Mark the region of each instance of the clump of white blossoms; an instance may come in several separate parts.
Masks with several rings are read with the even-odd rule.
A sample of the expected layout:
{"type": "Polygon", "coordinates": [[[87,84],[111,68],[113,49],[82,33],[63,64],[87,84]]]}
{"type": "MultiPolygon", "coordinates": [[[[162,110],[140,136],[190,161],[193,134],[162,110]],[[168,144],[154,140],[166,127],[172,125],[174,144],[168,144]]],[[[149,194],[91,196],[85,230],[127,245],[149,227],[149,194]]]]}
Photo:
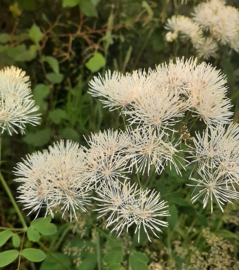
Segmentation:
{"type": "Polygon", "coordinates": [[[239,20],[239,12],[236,8],[229,6],[225,6],[226,2],[223,0],[212,0],[200,4],[194,8],[193,16],[192,19],[187,17],[178,15],[168,19],[165,28],[169,31],[166,35],[166,40],[169,42],[175,41],[178,37],[185,41],[186,39],[191,41],[193,47],[197,50],[198,56],[208,60],[211,57],[215,57],[218,49],[218,45],[227,45],[238,53],[239,51],[239,32],[238,28],[239,20]]]}
{"type": "Polygon", "coordinates": [[[187,146],[196,169],[192,171],[190,178],[194,183],[189,185],[194,187],[192,198],[192,203],[204,195],[203,208],[210,202],[212,212],[214,202],[218,203],[219,207],[223,212],[223,204],[238,198],[237,188],[239,173],[239,125],[232,124],[227,128],[232,116],[230,100],[226,96],[227,89],[225,76],[210,65],[205,63],[197,64],[197,59],[186,60],[177,58],[175,62],[171,61],[167,64],[162,64],[153,69],[123,74],[116,72],[107,71],[104,76],[95,76],[89,83],[90,87],[89,91],[93,96],[100,97],[103,104],[111,110],[119,109],[126,121],[125,131],[108,129],[97,134],[92,133],[86,140],[88,147],[79,145],[70,141],[58,143],[43,152],[38,152],[28,156],[24,161],[18,164],[14,172],[18,177],[15,181],[23,183],[18,189],[20,193],[19,198],[26,208],[38,212],[44,207],[47,213],[51,214],[60,208],[63,214],[69,210],[70,218],[78,216],[78,211],[85,211],[93,198],[97,201],[99,217],[105,217],[109,226],[120,235],[125,228],[127,232],[129,228],[134,225],[138,238],[142,227],[150,241],[150,231],[156,236],[162,226],[167,226],[167,222],[161,219],[169,215],[165,201],[160,201],[160,193],[147,187],[148,183],[152,184],[150,174],[151,170],[160,175],[167,166],[181,176],[189,163],[185,155],[181,142],[183,138],[177,128],[181,125],[187,129],[187,125],[196,118],[204,121],[206,128],[202,135],[198,131],[193,139],[193,145],[187,146]],[[131,176],[136,173],[139,186],[135,184],[136,178],[131,176]],[[148,179],[144,178],[147,172],[148,179]],[[95,196],[90,195],[93,191],[95,196]]]}
{"type": "Polygon", "coordinates": [[[17,129],[20,129],[20,132],[23,133],[25,128],[28,123],[34,126],[40,124],[40,114],[38,113],[39,107],[35,106],[35,102],[32,98],[32,92],[30,86],[29,77],[25,76],[25,72],[18,68],[12,66],[4,69],[0,70],[0,126],[2,133],[6,130],[11,136],[13,132],[18,133],[17,129]]]}
{"type": "MultiPolygon", "coordinates": [[[[183,121],[183,125],[187,124],[189,111],[192,117],[203,119],[207,127],[202,137],[198,132],[193,140],[195,146],[190,146],[191,155],[197,163],[198,169],[191,172],[199,174],[198,180],[191,175],[190,179],[198,182],[194,184],[199,193],[193,196],[192,201],[194,202],[205,193],[203,208],[211,201],[211,210],[214,200],[218,204],[221,210],[224,202],[232,202],[228,199],[231,194],[231,199],[237,199],[236,189],[238,173],[238,131],[238,127],[231,126],[225,131],[226,125],[230,123],[232,114],[230,110],[232,105],[227,96],[226,77],[220,71],[205,63],[197,64],[197,59],[186,60],[177,58],[175,62],[171,61],[167,64],[161,64],[153,70],[145,71],[136,71],[125,74],[106,72],[105,78],[101,76],[93,78],[89,83],[90,87],[89,92],[94,96],[101,97],[103,104],[111,109],[120,109],[130,127],[126,129],[131,139],[126,143],[130,145],[123,150],[129,157],[130,167],[132,171],[149,174],[150,170],[154,167],[156,173],[161,174],[167,164],[172,165],[177,173],[181,175],[181,169],[185,169],[188,162],[180,154],[179,146],[182,141],[173,139],[177,133],[173,128],[183,121]],[[220,159],[215,153],[218,143],[220,147],[220,159]],[[184,119],[186,111],[188,116],[184,119]]],[[[131,224],[125,213],[124,218],[115,218],[120,214],[115,210],[111,214],[108,220],[108,226],[114,223],[113,216],[118,222],[113,229],[120,233],[122,228],[131,224]]],[[[114,208],[101,204],[103,215],[114,208]]],[[[102,201],[106,201],[107,192],[105,193],[99,189],[98,191],[102,201]]],[[[105,182],[106,186],[111,182],[105,182]]]]}
{"type": "Polygon", "coordinates": [[[130,125],[142,125],[151,126],[157,129],[167,129],[173,126],[183,118],[186,111],[189,110],[193,112],[204,120],[206,124],[229,123],[232,112],[229,111],[232,106],[229,99],[226,97],[227,87],[225,86],[226,80],[225,76],[209,64],[203,63],[197,65],[197,59],[192,59],[186,60],[177,58],[175,64],[171,61],[168,65],[166,64],[159,65],[155,70],[140,72],[135,71],[131,74],[122,75],[117,72],[111,73],[110,71],[106,72],[105,78],[95,76],[89,83],[90,87],[89,92],[94,96],[103,97],[102,102],[106,106],[112,109],[121,108],[121,113],[126,115],[126,119],[130,125]],[[125,101],[122,103],[121,91],[125,101]]]}
{"type": "Polygon", "coordinates": [[[158,237],[155,231],[161,232],[159,226],[167,227],[167,222],[158,219],[158,217],[170,216],[168,210],[164,210],[167,206],[165,201],[160,201],[160,193],[146,189],[146,190],[139,189],[135,184],[131,185],[125,182],[123,183],[119,182],[115,182],[109,183],[101,187],[97,192],[98,197],[94,198],[99,202],[97,210],[100,214],[99,218],[109,213],[107,220],[107,227],[114,225],[112,231],[116,231],[119,236],[125,227],[128,232],[129,227],[135,224],[136,226],[135,233],[138,233],[138,242],[140,239],[140,230],[142,226],[150,242],[151,241],[147,230],[151,230],[156,237],[158,237]]]}
{"type": "Polygon", "coordinates": [[[200,179],[196,179],[190,176],[190,180],[194,181],[196,184],[188,184],[188,186],[193,186],[194,188],[193,194],[196,193],[192,198],[193,203],[202,196],[204,195],[203,204],[204,209],[210,200],[211,212],[213,212],[213,202],[215,199],[222,212],[224,211],[222,207],[225,203],[232,203],[231,199],[232,200],[238,199],[239,193],[230,186],[224,176],[222,171],[218,170],[209,169],[205,167],[198,170],[199,178],[200,179]]]}
{"type": "Polygon", "coordinates": [[[13,173],[18,177],[14,180],[23,184],[19,186],[18,191],[20,194],[19,201],[23,203],[26,209],[31,209],[30,213],[35,212],[38,214],[41,208],[45,208],[46,214],[50,213],[53,217],[53,213],[59,206],[61,207],[62,215],[64,215],[65,211],[69,211],[70,219],[72,219],[72,214],[77,220],[77,215],[76,210],[80,209],[85,212],[86,210],[85,206],[89,204],[90,200],[89,191],[90,187],[87,181],[82,176],[80,166],[84,165],[85,154],[78,144],[70,141],[61,141],[55,144],[42,152],[37,152],[27,156],[22,162],[18,163],[13,173]]]}

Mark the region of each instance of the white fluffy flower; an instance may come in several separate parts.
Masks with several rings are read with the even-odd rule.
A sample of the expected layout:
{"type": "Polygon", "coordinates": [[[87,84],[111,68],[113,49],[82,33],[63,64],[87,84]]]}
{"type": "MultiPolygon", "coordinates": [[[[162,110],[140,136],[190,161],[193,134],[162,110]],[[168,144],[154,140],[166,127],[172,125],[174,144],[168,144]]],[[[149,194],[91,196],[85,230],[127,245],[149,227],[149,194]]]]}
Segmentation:
{"type": "Polygon", "coordinates": [[[173,33],[179,33],[180,37],[185,40],[189,39],[192,43],[195,48],[196,48],[201,44],[203,36],[203,33],[199,26],[189,18],[184,16],[179,15],[175,15],[168,19],[166,23],[165,28],[172,33],[171,38],[171,39],[174,38],[175,40],[175,34],[173,33]]]}
{"type": "Polygon", "coordinates": [[[32,98],[32,94],[31,92],[29,78],[25,76],[25,72],[15,67],[7,68],[0,71],[0,127],[2,130],[2,134],[6,129],[11,136],[13,131],[14,132],[18,133],[16,128],[20,129],[21,133],[23,133],[27,123],[28,124],[37,125],[40,121],[40,114],[35,113],[39,110],[32,98]]]}
{"type": "Polygon", "coordinates": [[[48,212],[52,215],[57,206],[60,206],[64,216],[65,211],[69,211],[70,215],[70,219],[72,219],[72,214],[77,218],[76,210],[80,209],[86,212],[85,205],[89,204],[89,199],[88,184],[79,172],[79,169],[82,165],[85,157],[83,152],[77,143],[60,141],[53,146],[49,147],[49,151],[45,150],[43,153],[39,152],[27,156],[23,162],[18,163],[13,173],[18,177],[14,180],[23,184],[19,186],[18,190],[20,194],[19,201],[25,205],[25,209],[31,209],[30,213],[37,210],[37,216],[41,208],[46,208],[46,215],[48,212]]]}
{"type": "Polygon", "coordinates": [[[136,226],[135,233],[139,232],[138,233],[138,242],[139,240],[141,227],[143,227],[146,233],[149,240],[150,240],[148,230],[151,230],[156,237],[158,237],[155,231],[161,232],[160,226],[167,227],[167,222],[157,219],[160,217],[169,216],[168,210],[163,210],[167,207],[165,202],[160,200],[160,194],[155,191],[145,190],[138,189],[136,185],[132,185],[124,183],[118,181],[104,186],[99,190],[97,192],[99,198],[94,198],[99,201],[98,206],[100,207],[96,210],[100,213],[100,218],[106,214],[110,214],[107,220],[107,227],[112,225],[115,227],[111,230],[117,232],[119,236],[125,227],[128,231],[129,227],[135,224],[136,226]]]}
{"type": "Polygon", "coordinates": [[[228,44],[230,47],[238,52],[239,50],[239,32],[238,28],[239,20],[239,12],[236,8],[229,6],[225,6],[225,1],[219,0],[212,0],[207,2],[200,4],[194,8],[193,20],[206,30],[209,30],[212,37],[222,44],[228,44]]]}
{"type": "Polygon", "coordinates": [[[226,80],[225,75],[221,74],[220,70],[217,70],[210,65],[203,62],[194,69],[188,77],[187,89],[188,91],[191,110],[195,112],[204,120],[206,124],[227,124],[231,121],[230,117],[234,114],[228,110],[230,110],[232,106],[229,99],[226,97],[227,87],[225,86],[226,80]]]}
{"type": "Polygon", "coordinates": [[[178,143],[173,141],[173,137],[170,141],[169,135],[163,131],[156,130],[149,126],[143,126],[134,130],[129,129],[128,131],[131,138],[132,144],[129,146],[128,151],[130,157],[131,165],[136,167],[136,172],[140,171],[144,174],[145,170],[149,174],[151,166],[154,166],[156,173],[160,174],[166,165],[169,164],[171,169],[172,164],[177,172],[177,173],[181,174],[180,170],[178,166],[179,164],[184,169],[182,162],[185,162],[185,160],[179,156],[180,150],[177,149],[178,143]]]}
{"type": "Polygon", "coordinates": [[[202,196],[204,195],[203,202],[203,207],[204,209],[207,205],[210,200],[211,208],[211,212],[213,212],[213,202],[215,199],[220,208],[222,212],[224,211],[222,207],[225,203],[232,203],[231,200],[238,199],[238,192],[234,190],[233,190],[231,186],[228,186],[227,182],[225,179],[223,174],[221,174],[220,170],[218,170],[214,171],[206,169],[202,169],[204,170],[199,170],[198,173],[200,177],[200,179],[196,179],[191,177],[190,179],[196,183],[194,184],[188,184],[188,186],[193,186],[195,187],[193,193],[197,193],[191,198],[193,203],[197,200],[202,196]]]}
{"type": "Polygon", "coordinates": [[[198,56],[203,58],[207,60],[211,57],[213,57],[215,56],[218,49],[218,44],[210,37],[206,37],[198,47],[197,50],[198,56]]]}
{"type": "Polygon", "coordinates": [[[86,140],[89,146],[89,149],[85,149],[86,157],[84,163],[84,177],[89,181],[96,186],[100,186],[106,182],[110,182],[114,181],[120,177],[125,179],[129,179],[126,175],[131,171],[128,165],[128,158],[125,154],[130,141],[130,137],[126,134],[121,131],[106,130],[108,131],[100,132],[97,134],[93,134],[86,140]]]}
{"type": "Polygon", "coordinates": [[[194,153],[192,157],[198,162],[199,168],[212,170],[218,169],[225,180],[225,183],[235,189],[234,185],[239,184],[239,128],[238,124],[230,124],[227,129],[223,126],[219,126],[215,127],[211,126],[206,128],[206,130],[200,136],[200,133],[196,133],[196,137],[193,139],[195,147],[192,148],[194,153]]]}
{"type": "Polygon", "coordinates": [[[124,75],[120,73],[115,71],[116,72],[111,73],[111,71],[106,71],[104,79],[100,74],[97,78],[96,75],[89,83],[90,89],[89,87],[89,92],[92,96],[97,97],[103,97],[106,99],[101,100],[104,105],[111,108],[111,109],[124,108],[134,102],[137,102],[138,97],[141,96],[145,89],[151,87],[151,82],[147,78],[146,72],[139,71],[135,71],[131,74],[127,73],[124,75]]]}

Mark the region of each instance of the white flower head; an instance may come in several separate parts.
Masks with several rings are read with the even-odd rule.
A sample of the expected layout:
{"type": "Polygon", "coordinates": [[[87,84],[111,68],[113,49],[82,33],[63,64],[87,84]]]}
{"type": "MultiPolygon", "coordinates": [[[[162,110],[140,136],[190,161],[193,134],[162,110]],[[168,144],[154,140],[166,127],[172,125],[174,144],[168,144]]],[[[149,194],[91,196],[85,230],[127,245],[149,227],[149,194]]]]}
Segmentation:
{"type": "Polygon", "coordinates": [[[212,124],[216,125],[221,124],[227,124],[232,120],[230,119],[233,114],[230,110],[232,106],[229,99],[226,97],[227,87],[225,84],[227,82],[225,76],[220,71],[215,69],[209,64],[202,62],[201,64],[197,65],[188,78],[187,88],[189,96],[189,99],[191,110],[200,116],[204,121],[208,125],[212,124]]]}
{"type": "Polygon", "coordinates": [[[226,130],[225,126],[220,125],[216,127],[208,126],[205,131],[203,131],[202,135],[198,132],[193,140],[194,142],[194,147],[192,147],[194,153],[192,156],[198,163],[199,167],[202,168],[207,167],[208,169],[219,168],[222,174],[224,174],[231,183],[238,184],[239,172],[239,128],[238,124],[230,124],[226,130]]]}
{"type": "Polygon", "coordinates": [[[204,195],[203,202],[203,208],[205,208],[210,200],[211,208],[211,212],[213,212],[213,204],[214,200],[216,201],[222,212],[224,212],[223,208],[222,206],[226,203],[232,203],[231,200],[238,199],[238,192],[232,189],[232,187],[228,185],[226,179],[225,179],[223,174],[218,170],[214,171],[203,168],[204,169],[198,171],[198,173],[200,177],[200,179],[191,178],[189,179],[195,182],[195,184],[188,184],[186,185],[195,187],[193,193],[199,192],[193,196],[192,197],[192,201],[193,203],[197,200],[202,196],[204,195]]]}
{"type": "Polygon", "coordinates": [[[180,150],[176,149],[179,143],[173,141],[169,139],[169,135],[163,131],[159,131],[149,126],[142,126],[134,130],[128,128],[129,135],[133,138],[131,139],[132,143],[128,149],[131,165],[136,167],[136,172],[140,171],[144,174],[146,170],[149,176],[150,167],[154,165],[156,173],[161,174],[161,173],[165,166],[169,163],[170,167],[173,165],[178,173],[181,174],[180,170],[178,166],[180,164],[183,169],[185,169],[181,162],[179,154],[180,150]]]}
{"type": "MultiPolygon", "coordinates": [[[[165,28],[169,31],[173,33],[178,33],[182,40],[190,40],[195,48],[196,48],[201,44],[203,36],[203,33],[199,26],[189,18],[181,15],[175,15],[168,19],[165,28]]],[[[171,36],[171,40],[173,38],[176,36],[171,36]]],[[[168,38],[169,40],[167,41],[172,41],[168,38]]]]}
{"type": "Polygon", "coordinates": [[[132,103],[137,101],[138,97],[141,96],[144,89],[150,87],[151,82],[147,79],[147,75],[145,71],[134,71],[132,74],[128,73],[124,75],[120,73],[115,71],[116,72],[111,73],[111,71],[107,71],[104,78],[100,75],[98,77],[94,77],[89,83],[90,89],[89,87],[89,92],[92,96],[97,97],[102,97],[106,99],[101,100],[103,104],[111,109],[124,108],[128,106],[132,103]]]}
{"type": "Polygon", "coordinates": [[[130,169],[128,165],[128,158],[125,154],[128,146],[130,142],[130,138],[127,134],[120,131],[107,130],[97,134],[93,134],[86,140],[90,148],[86,150],[85,167],[85,176],[90,182],[96,186],[101,186],[106,181],[114,181],[119,178],[128,179],[127,174],[130,173],[130,169]]]}
{"type": "Polygon", "coordinates": [[[233,50],[239,51],[239,33],[238,29],[239,17],[239,12],[236,8],[229,6],[224,5],[227,2],[220,0],[211,0],[200,4],[194,8],[193,19],[202,28],[210,31],[211,37],[219,42],[223,45],[228,44],[233,50]]]}
{"type": "Polygon", "coordinates": [[[198,46],[197,50],[198,56],[204,58],[206,60],[207,60],[211,57],[215,57],[216,55],[217,49],[218,51],[218,46],[217,42],[210,37],[208,37],[204,39],[202,43],[198,46]]]}
{"type": "Polygon", "coordinates": [[[86,211],[85,205],[89,204],[89,184],[80,176],[82,176],[79,171],[85,157],[82,149],[80,149],[78,144],[70,141],[60,141],[59,143],[55,143],[52,147],[49,147],[49,151],[45,150],[43,153],[39,152],[27,156],[23,162],[18,163],[13,173],[18,177],[14,180],[23,184],[18,189],[20,195],[18,200],[25,205],[25,209],[32,209],[30,213],[37,211],[37,216],[41,208],[46,208],[46,214],[49,212],[52,216],[56,206],[61,206],[62,214],[63,216],[65,211],[69,211],[71,220],[73,214],[77,220],[76,210],[81,209],[82,211],[86,211]]]}
{"type": "Polygon", "coordinates": [[[160,194],[155,191],[145,190],[138,189],[137,185],[133,184],[133,186],[126,182],[122,183],[118,181],[101,187],[103,188],[97,191],[98,198],[94,198],[99,202],[97,211],[100,213],[100,217],[106,214],[110,214],[107,220],[107,227],[112,225],[115,227],[111,230],[117,232],[119,236],[125,227],[128,232],[129,227],[135,224],[136,228],[135,233],[139,232],[138,233],[138,242],[140,239],[140,230],[142,226],[148,237],[149,241],[151,241],[147,230],[151,230],[156,237],[158,237],[155,231],[161,231],[160,226],[167,227],[167,222],[160,220],[159,217],[164,217],[169,215],[168,211],[163,209],[167,208],[166,202],[160,200],[160,194]]]}
{"type": "Polygon", "coordinates": [[[32,98],[32,92],[31,92],[29,79],[21,69],[15,67],[11,67],[0,70],[0,127],[3,133],[6,129],[11,136],[13,132],[18,133],[16,128],[20,129],[21,133],[24,133],[25,128],[28,123],[34,126],[39,124],[40,120],[40,114],[35,112],[39,111],[39,107],[35,106],[35,102],[32,98]]]}

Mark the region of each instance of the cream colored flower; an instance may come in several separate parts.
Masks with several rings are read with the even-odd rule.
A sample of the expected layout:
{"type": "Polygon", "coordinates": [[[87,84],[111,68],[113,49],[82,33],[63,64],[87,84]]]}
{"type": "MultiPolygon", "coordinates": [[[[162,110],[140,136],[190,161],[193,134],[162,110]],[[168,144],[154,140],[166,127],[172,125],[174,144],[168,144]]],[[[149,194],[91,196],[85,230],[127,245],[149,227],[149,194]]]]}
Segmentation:
{"type": "Polygon", "coordinates": [[[207,60],[211,57],[215,57],[218,49],[218,44],[210,37],[206,38],[205,38],[203,42],[198,46],[197,50],[198,56],[203,58],[207,60]]]}
{"type": "Polygon", "coordinates": [[[181,174],[179,167],[185,169],[182,164],[185,160],[179,156],[180,150],[177,149],[178,143],[171,140],[168,134],[163,131],[156,130],[149,126],[143,126],[134,130],[129,129],[128,132],[131,137],[132,145],[129,146],[128,151],[130,157],[131,167],[136,166],[136,172],[140,171],[143,175],[146,171],[148,175],[152,166],[155,168],[156,173],[161,174],[165,166],[169,164],[170,168],[173,166],[178,174],[181,174]]]}
{"type": "Polygon", "coordinates": [[[114,226],[112,230],[117,232],[119,236],[125,227],[127,231],[134,223],[136,226],[135,233],[138,233],[138,242],[140,239],[140,231],[142,226],[149,240],[151,242],[148,230],[152,231],[155,236],[158,237],[155,231],[161,232],[160,226],[167,227],[167,222],[160,220],[159,217],[169,216],[169,212],[164,208],[167,208],[165,201],[160,201],[160,194],[155,191],[145,190],[139,189],[135,184],[131,185],[129,183],[116,181],[117,182],[105,184],[102,188],[97,190],[98,197],[94,198],[99,202],[97,210],[100,214],[99,218],[109,213],[107,220],[107,226],[114,226]]]}
{"type": "Polygon", "coordinates": [[[207,2],[202,3],[194,8],[193,19],[202,28],[210,31],[211,37],[219,42],[224,45],[229,45],[233,49],[239,53],[239,31],[238,27],[239,21],[239,12],[236,8],[229,6],[225,6],[225,1],[219,0],[212,0],[207,2]]]}
{"type": "Polygon", "coordinates": [[[53,212],[57,206],[61,206],[62,216],[68,210],[71,220],[73,214],[77,220],[77,210],[86,211],[85,205],[88,205],[90,200],[89,193],[89,183],[82,177],[81,170],[85,157],[84,153],[77,143],[60,141],[59,143],[55,143],[52,147],[49,147],[49,151],[37,152],[27,156],[23,162],[18,163],[13,173],[18,177],[14,180],[23,184],[19,186],[18,191],[20,194],[19,201],[23,203],[26,209],[31,209],[30,213],[33,212],[37,212],[37,216],[42,207],[46,209],[46,214],[49,213],[53,216],[53,212]]]}
{"type": "Polygon", "coordinates": [[[39,107],[35,106],[35,102],[32,98],[32,91],[31,93],[29,78],[25,76],[25,72],[15,67],[11,67],[0,70],[0,127],[3,133],[6,129],[11,136],[13,131],[14,132],[18,133],[16,128],[20,129],[20,132],[23,133],[25,128],[28,123],[34,126],[40,124],[40,114],[35,112],[39,111],[39,107]]]}
{"type": "Polygon", "coordinates": [[[193,193],[199,192],[192,197],[192,201],[193,203],[197,200],[202,196],[204,195],[203,202],[203,207],[204,209],[207,205],[210,200],[211,208],[211,212],[213,212],[213,204],[214,200],[216,201],[222,212],[224,212],[223,208],[222,206],[226,203],[232,203],[231,200],[238,199],[238,197],[239,193],[236,191],[231,188],[233,187],[228,186],[227,182],[225,179],[223,174],[221,174],[220,170],[212,171],[213,170],[203,169],[198,171],[198,173],[200,177],[200,179],[191,178],[189,179],[195,182],[195,184],[188,184],[188,186],[192,186],[195,187],[193,193]]]}
{"type": "MultiPolygon", "coordinates": [[[[179,36],[185,41],[189,39],[192,43],[195,48],[197,48],[202,43],[203,33],[199,26],[195,23],[189,18],[181,15],[175,15],[168,19],[166,23],[165,28],[172,33],[178,33],[179,36]]],[[[169,39],[168,35],[167,38],[169,39]]]]}
{"type": "Polygon", "coordinates": [[[206,124],[227,124],[232,120],[230,119],[233,114],[230,110],[232,106],[231,102],[226,96],[227,88],[225,84],[227,82],[225,75],[221,74],[220,70],[217,70],[210,65],[203,62],[199,65],[197,65],[188,78],[187,89],[189,95],[188,97],[188,101],[191,105],[190,104],[190,109],[200,116],[204,120],[206,124]]]}

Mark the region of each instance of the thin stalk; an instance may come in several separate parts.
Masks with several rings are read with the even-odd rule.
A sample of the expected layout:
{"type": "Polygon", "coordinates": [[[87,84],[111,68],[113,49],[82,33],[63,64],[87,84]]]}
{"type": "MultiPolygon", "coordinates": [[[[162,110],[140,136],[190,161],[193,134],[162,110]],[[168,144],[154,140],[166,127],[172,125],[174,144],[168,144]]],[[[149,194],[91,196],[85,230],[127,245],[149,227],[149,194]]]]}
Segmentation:
{"type": "Polygon", "coordinates": [[[137,56],[136,60],[132,68],[133,71],[135,69],[142,54],[147,44],[149,39],[153,32],[155,28],[153,27],[152,27],[148,34],[148,35],[144,42],[142,47],[141,47],[140,51],[137,56]]]}
{"type": "Polygon", "coordinates": [[[142,187],[142,185],[141,184],[139,172],[137,170],[136,176],[137,174],[137,180],[140,187],[141,189],[142,187]]]}
{"type": "Polygon", "coordinates": [[[86,215],[82,213],[82,214],[87,221],[97,230],[103,235],[107,238],[114,242],[116,244],[120,246],[122,246],[120,244],[110,237],[107,235],[109,234],[107,234],[95,225],[86,215]]]}
{"type": "Polygon", "coordinates": [[[61,237],[60,236],[59,240],[56,244],[56,240],[51,242],[49,249],[53,251],[58,250],[59,247],[67,234],[71,229],[71,227],[69,223],[68,223],[62,228],[65,230],[59,230],[58,232],[58,236],[60,233],[61,237]],[[66,229],[65,227],[66,225],[66,229]]]}
{"type": "Polygon", "coordinates": [[[15,201],[15,199],[14,199],[12,194],[6,182],[1,173],[0,171],[0,180],[3,186],[7,193],[12,204],[13,205],[16,212],[17,213],[20,220],[22,224],[25,231],[27,230],[27,225],[19,208],[15,201]]]}
{"type": "Polygon", "coordinates": [[[70,270],[72,269],[70,268],[69,268],[60,261],[57,256],[53,253],[40,241],[37,242],[40,247],[48,254],[58,263],[65,269],[70,270]]]}
{"type": "Polygon", "coordinates": [[[98,231],[96,234],[96,239],[97,237],[96,242],[96,246],[97,258],[98,266],[98,270],[101,270],[101,256],[100,241],[100,236],[98,231]]]}
{"type": "Polygon", "coordinates": [[[14,228],[4,227],[0,227],[0,230],[7,230],[19,232],[23,232],[26,230],[23,228],[14,228]]]}
{"type": "MultiPolygon", "coordinates": [[[[21,258],[21,253],[19,253],[18,262],[18,266],[17,270],[20,270],[21,258]]],[[[25,231],[21,241],[21,246],[20,250],[24,249],[23,248],[25,236],[25,231]]]]}

